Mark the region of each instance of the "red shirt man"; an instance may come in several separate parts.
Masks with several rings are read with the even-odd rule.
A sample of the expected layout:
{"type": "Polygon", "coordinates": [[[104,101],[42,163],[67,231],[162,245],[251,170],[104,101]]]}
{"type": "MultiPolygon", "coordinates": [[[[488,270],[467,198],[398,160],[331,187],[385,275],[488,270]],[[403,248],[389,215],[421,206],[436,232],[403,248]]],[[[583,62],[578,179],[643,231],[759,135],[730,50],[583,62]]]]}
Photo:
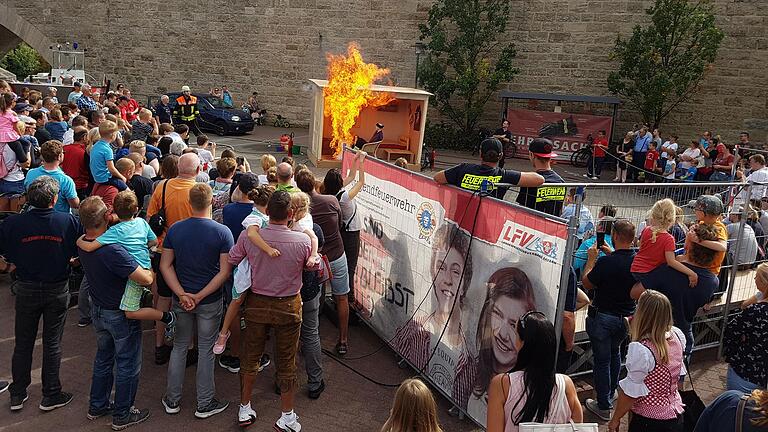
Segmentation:
{"type": "Polygon", "coordinates": [[[85,127],[79,126],[74,128],[73,143],[63,147],[64,159],[60,166],[63,171],[74,180],[76,188],[78,192],[83,191],[87,188],[90,181],[89,157],[86,151],[86,146],[85,141],[88,131],[85,127]]]}
{"type": "Polygon", "coordinates": [[[605,157],[607,148],[608,150],[608,144],[609,144],[604,132],[600,131],[597,138],[593,141],[594,149],[594,158],[601,158],[605,157]]]}

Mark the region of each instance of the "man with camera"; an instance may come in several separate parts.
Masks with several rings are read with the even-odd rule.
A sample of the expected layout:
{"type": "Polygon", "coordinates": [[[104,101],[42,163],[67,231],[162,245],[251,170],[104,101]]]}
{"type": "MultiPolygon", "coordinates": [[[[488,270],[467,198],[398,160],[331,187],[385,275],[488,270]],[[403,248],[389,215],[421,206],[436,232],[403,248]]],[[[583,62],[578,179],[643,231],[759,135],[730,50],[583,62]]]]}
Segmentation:
{"type": "Polygon", "coordinates": [[[594,356],[594,384],[597,400],[587,399],[585,403],[586,408],[603,420],[610,420],[612,406],[621,368],[620,346],[627,336],[627,327],[626,318],[634,313],[635,303],[629,295],[636,282],[630,270],[635,253],[631,248],[635,235],[635,227],[629,220],[618,220],[613,222],[610,234],[615,248],[613,252],[598,236],[598,241],[588,249],[588,259],[583,273],[582,282],[585,289],[594,290],[594,299],[589,307],[586,322],[586,330],[590,340],[594,356]],[[600,249],[607,255],[598,258],[600,249]]]}

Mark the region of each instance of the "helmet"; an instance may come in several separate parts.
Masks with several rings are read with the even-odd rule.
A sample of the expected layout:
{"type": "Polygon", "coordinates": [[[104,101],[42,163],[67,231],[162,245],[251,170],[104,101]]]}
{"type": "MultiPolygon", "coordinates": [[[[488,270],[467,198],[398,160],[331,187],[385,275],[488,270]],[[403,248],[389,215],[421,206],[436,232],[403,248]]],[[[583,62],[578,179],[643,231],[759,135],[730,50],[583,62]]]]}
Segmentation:
{"type": "Polygon", "coordinates": [[[190,87],[185,85],[183,85],[181,91],[184,92],[190,92],[190,87]]]}

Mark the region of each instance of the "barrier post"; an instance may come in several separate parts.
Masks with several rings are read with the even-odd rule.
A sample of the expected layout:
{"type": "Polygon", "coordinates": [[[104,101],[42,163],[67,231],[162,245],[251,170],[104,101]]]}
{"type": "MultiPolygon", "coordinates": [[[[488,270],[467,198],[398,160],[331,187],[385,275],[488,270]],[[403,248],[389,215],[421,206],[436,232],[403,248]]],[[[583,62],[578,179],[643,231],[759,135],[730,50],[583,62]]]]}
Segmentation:
{"type": "Polygon", "coordinates": [[[571,268],[576,247],[576,236],[580,221],[580,216],[582,205],[583,187],[579,187],[574,197],[575,210],[573,215],[568,222],[567,238],[566,245],[563,257],[563,266],[561,272],[560,283],[558,293],[558,297],[557,306],[555,314],[555,323],[557,347],[555,359],[555,366],[558,362],[560,342],[562,337],[563,315],[571,268]]]}
{"type": "MultiPolygon", "coordinates": [[[[750,191],[751,186],[748,183],[744,188],[743,192],[747,198],[743,204],[740,214],[741,218],[739,224],[738,234],[734,244],[730,250],[733,251],[733,257],[729,279],[726,289],[726,300],[723,308],[722,323],[720,334],[720,339],[718,349],[718,359],[722,359],[724,338],[725,332],[728,322],[728,315],[730,311],[730,305],[735,287],[736,275],[739,264],[739,255],[741,244],[743,240],[744,231],[747,217],[747,211],[749,203],[750,191]]],[[[726,252],[726,259],[727,261],[729,252],[726,252]]]]}

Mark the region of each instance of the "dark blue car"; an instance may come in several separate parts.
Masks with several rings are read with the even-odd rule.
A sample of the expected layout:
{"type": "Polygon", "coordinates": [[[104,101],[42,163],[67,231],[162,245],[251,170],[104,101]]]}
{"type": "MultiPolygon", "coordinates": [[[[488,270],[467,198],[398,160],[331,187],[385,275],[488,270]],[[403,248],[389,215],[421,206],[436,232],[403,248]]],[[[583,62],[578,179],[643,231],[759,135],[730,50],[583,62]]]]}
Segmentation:
{"type": "MultiPolygon", "coordinates": [[[[253,131],[255,124],[250,115],[245,111],[224,105],[221,99],[215,97],[207,94],[193,93],[198,98],[198,106],[200,114],[197,120],[199,129],[206,131],[211,131],[219,135],[234,134],[240,134],[253,131]]],[[[172,110],[176,107],[176,99],[182,94],[175,91],[175,93],[167,93],[170,100],[169,104],[172,110]]]]}

